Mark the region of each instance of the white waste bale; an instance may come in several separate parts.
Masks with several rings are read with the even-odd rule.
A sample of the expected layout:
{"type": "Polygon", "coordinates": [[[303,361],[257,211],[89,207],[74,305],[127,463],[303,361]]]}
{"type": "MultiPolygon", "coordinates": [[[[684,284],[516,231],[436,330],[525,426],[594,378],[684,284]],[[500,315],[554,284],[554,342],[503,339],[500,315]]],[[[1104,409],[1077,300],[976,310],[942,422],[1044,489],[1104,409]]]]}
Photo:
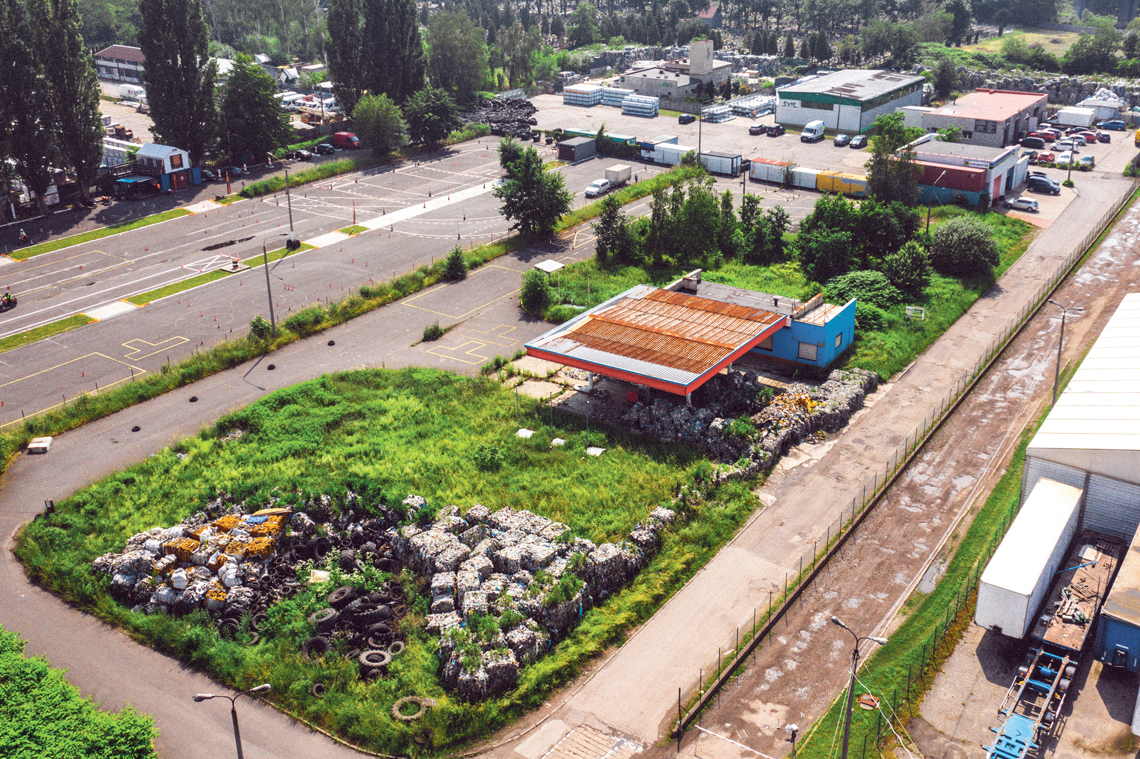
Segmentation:
{"type": "Polygon", "coordinates": [[[153,554],[158,554],[161,550],[162,543],[157,538],[149,538],[143,545],[143,549],[153,554]]]}
{"type": "Polygon", "coordinates": [[[183,590],[188,587],[189,582],[186,571],[182,569],[178,569],[173,572],[171,576],[171,585],[178,590],[183,590]]]}
{"type": "Polygon", "coordinates": [[[229,587],[234,587],[241,584],[241,580],[237,565],[235,562],[229,562],[218,569],[218,577],[224,586],[229,587]]]}

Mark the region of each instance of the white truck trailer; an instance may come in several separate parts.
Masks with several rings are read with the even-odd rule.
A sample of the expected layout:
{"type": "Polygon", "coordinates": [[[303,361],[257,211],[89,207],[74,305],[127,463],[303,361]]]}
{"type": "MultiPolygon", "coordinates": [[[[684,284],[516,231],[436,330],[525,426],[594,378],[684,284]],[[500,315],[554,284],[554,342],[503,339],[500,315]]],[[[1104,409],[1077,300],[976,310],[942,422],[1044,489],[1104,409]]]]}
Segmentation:
{"type": "Polygon", "coordinates": [[[609,181],[611,189],[615,189],[629,182],[632,175],[632,170],[631,166],[624,164],[620,164],[605,169],[605,179],[609,181]]]}

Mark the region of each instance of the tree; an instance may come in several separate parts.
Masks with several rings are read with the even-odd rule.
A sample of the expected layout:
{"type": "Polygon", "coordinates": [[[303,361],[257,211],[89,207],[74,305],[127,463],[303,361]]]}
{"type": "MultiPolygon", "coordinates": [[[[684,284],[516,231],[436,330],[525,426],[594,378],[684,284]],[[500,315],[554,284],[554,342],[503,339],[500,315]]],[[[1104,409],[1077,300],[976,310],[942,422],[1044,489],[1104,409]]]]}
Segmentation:
{"type": "Polygon", "coordinates": [[[785,39],[782,57],[787,58],[795,58],[795,51],[794,40],[791,32],[789,31],[785,39]]]}
{"type": "Polygon", "coordinates": [[[550,23],[550,34],[561,39],[566,33],[566,28],[561,16],[555,16],[550,23]]]}
{"type": "Polygon", "coordinates": [[[364,48],[364,24],[362,14],[362,0],[329,0],[327,22],[328,43],[326,47],[326,60],[335,95],[347,114],[352,113],[367,87],[367,77],[362,56],[364,48]]]}
{"type": "Polygon", "coordinates": [[[274,80],[248,55],[238,54],[227,82],[221,89],[220,109],[225,149],[231,152],[230,161],[240,161],[239,156],[248,154],[259,160],[281,146],[289,144],[294,134],[289,118],[274,95],[277,90],[274,80]]]}
{"type": "Polygon", "coordinates": [[[551,293],[547,275],[542,272],[531,269],[524,274],[520,292],[520,302],[524,309],[533,315],[541,317],[544,313],[551,300],[551,293]]]}
{"type": "Polygon", "coordinates": [[[464,12],[442,11],[431,16],[428,28],[428,36],[430,44],[430,72],[438,87],[448,91],[458,103],[471,103],[487,77],[487,53],[482,32],[464,12]]]}
{"type": "Polygon", "coordinates": [[[914,151],[907,146],[913,139],[904,124],[903,115],[895,113],[882,115],[873,124],[877,134],[871,138],[872,156],[866,164],[868,195],[885,202],[897,201],[911,206],[916,200],[918,171],[914,151]]]}
{"type": "Polygon", "coordinates": [[[397,104],[402,104],[423,86],[425,71],[424,52],[413,0],[363,0],[364,29],[361,62],[366,73],[367,90],[373,95],[386,94],[397,104]]]}
{"type": "Polygon", "coordinates": [[[15,161],[17,173],[31,191],[40,214],[48,213],[45,196],[51,181],[50,169],[57,154],[50,102],[46,89],[43,72],[32,45],[33,32],[21,0],[0,0],[3,15],[0,19],[0,49],[4,54],[0,59],[0,117],[0,160],[9,156],[15,161]]]}
{"type": "Polygon", "coordinates": [[[36,55],[43,66],[48,97],[51,103],[51,117],[61,158],[74,174],[83,200],[90,200],[90,189],[95,180],[102,160],[104,132],[99,109],[99,85],[91,54],[85,47],[80,31],[80,21],[75,0],[32,0],[29,9],[35,31],[36,55]]]}
{"type": "Polygon", "coordinates": [[[901,291],[915,297],[919,296],[928,285],[932,269],[929,255],[918,241],[913,240],[908,242],[898,251],[885,258],[883,270],[890,282],[901,291]]]}
{"type": "Polygon", "coordinates": [[[435,143],[441,141],[462,125],[456,104],[448,93],[441,89],[427,87],[414,94],[404,105],[404,115],[412,142],[435,143]]]}
{"type": "Polygon", "coordinates": [[[971,216],[962,216],[950,219],[937,227],[932,235],[929,249],[931,262],[934,268],[941,273],[951,276],[969,277],[988,276],[992,274],[992,270],[1000,261],[1000,255],[990,227],[980,220],[971,216]]]}
{"type": "Polygon", "coordinates": [[[852,254],[853,248],[850,232],[821,229],[808,232],[801,231],[796,240],[796,247],[801,269],[811,281],[822,283],[851,270],[855,265],[855,260],[852,254]]]}
{"type": "Polygon", "coordinates": [[[950,39],[957,44],[968,39],[970,35],[970,28],[972,17],[972,11],[970,0],[947,0],[942,6],[944,11],[950,14],[953,18],[950,33],[950,39]]]}
{"type": "Polygon", "coordinates": [[[407,143],[407,126],[398,106],[385,94],[378,95],[366,95],[360,99],[352,114],[354,126],[364,146],[371,148],[378,155],[384,155],[407,143]]]}
{"type": "Polygon", "coordinates": [[[559,173],[545,171],[540,156],[533,147],[527,147],[519,158],[509,165],[506,181],[493,190],[494,195],[502,201],[501,212],[507,219],[512,221],[510,228],[518,231],[525,235],[547,235],[551,233],[558,221],[571,207],[572,195],[565,189],[563,177],[559,173]]]}
{"type": "Polygon", "coordinates": [[[1113,71],[1116,66],[1115,54],[1122,44],[1122,35],[1114,26],[1113,20],[1094,18],[1093,23],[1097,31],[1093,34],[1082,34],[1062,57],[1062,70],[1067,74],[1084,74],[1113,71]]]}
{"type": "Polygon", "coordinates": [[[590,45],[600,40],[600,29],[597,22],[597,10],[595,6],[587,1],[579,4],[575,9],[571,19],[568,34],[568,40],[571,47],[575,48],[590,45]]]}
{"type": "Polygon", "coordinates": [[[216,133],[217,114],[214,90],[217,64],[209,57],[207,31],[200,0],[140,0],[139,6],[143,22],[139,43],[146,60],[143,76],[153,123],[152,131],[159,142],[187,150],[192,163],[199,163],[211,146],[216,133]]]}
{"type": "Polygon", "coordinates": [[[933,86],[936,93],[939,98],[947,98],[957,85],[957,68],[953,61],[948,55],[939,59],[934,71],[933,78],[933,86]]]}
{"type": "Polygon", "coordinates": [[[636,258],[636,252],[633,248],[629,228],[629,220],[621,211],[621,204],[615,195],[608,195],[600,203],[601,211],[598,222],[592,225],[596,236],[596,255],[599,261],[603,265],[611,261],[622,263],[632,263],[636,258]]]}
{"type": "Polygon", "coordinates": [[[450,280],[461,280],[466,278],[468,271],[467,263],[462,248],[456,245],[449,253],[445,260],[443,276],[450,280]]]}
{"type": "Polygon", "coordinates": [[[521,158],[523,153],[524,148],[518,141],[511,137],[507,136],[502,138],[498,146],[498,151],[501,168],[507,168],[521,158]]]}
{"type": "Polygon", "coordinates": [[[799,51],[799,57],[805,60],[809,60],[812,58],[811,47],[809,43],[808,37],[804,37],[801,41],[799,51]]]}

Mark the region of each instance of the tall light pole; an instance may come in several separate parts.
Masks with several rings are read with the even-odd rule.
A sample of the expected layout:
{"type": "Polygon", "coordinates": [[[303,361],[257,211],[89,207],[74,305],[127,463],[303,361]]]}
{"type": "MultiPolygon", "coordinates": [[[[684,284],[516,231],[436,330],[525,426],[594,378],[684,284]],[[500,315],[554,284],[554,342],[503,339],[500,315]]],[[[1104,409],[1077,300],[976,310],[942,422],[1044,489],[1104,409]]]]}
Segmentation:
{"type": "Polygon", "coordinates": [[[274,310],[270,284],[269,267],[267,248],[267,240],[276,237],[286,236],[289,233],[280,233],[268,237],[263,240],[263,250],[265,273],[269,303],[269,308],[271,317],[272,337],[276,339],[276,331],[274,310]]]}
{"type": "Polygon", "coordinates": [[[1052,403],[1055,405],[1057,400],[1059,381],[1059,373],[1061,362],[1065,323],[1068,311],[1083,312],[1083,307],[1065,307],[1050,298],[1046,302],[1060,308],[1062,312],[1062,316],[1056,363],[1052,403]]]}
{"type": "Polygon", "coordinates": [[[855,641],[852,654],[852,666],[846,705],[841,759],[847,759],[853,706],[853,699],[857,667],[860,657],[859,645],[863,641],[870,641],[882,645],[886,644],[887,640],[881,637],[867,636],[859,637],[836,616],[832,616],[830,622],[850,633],[855,641]]]}
{"type": "Polygon", "coordinates": [[[933,191],[936,187],[938,183],[948,170],[944,170],[934,182],[931,187],[931,196],[928,202],[928,213],[926,223],[926,234],[929,234],[929,227],[931,215],[931,208],[934,194],[933,191]]]}
{"type": "Polygon", "coordinates": [[[285,189],[287,200],[288,215],[289,219],[290,238],[295,239],[293,220],[291,205],[289,178],[288,169],[285,167],[285,189]]]}
{"type": "Polygon", "coordinates": [[[191,698],[195,702],[199,702],[209,700],[216,698],[225,698],[231,701],[231,716],[235,740],[238,759],[244,759],[241,740],[237,713],[236,710],[236,701],[241,695],[252,694],[260,694],[271,690],[271,685],[266,683],[244,691],[240,691],[237,695],[231,697],[223,694],[197,694],[191,698]]]}

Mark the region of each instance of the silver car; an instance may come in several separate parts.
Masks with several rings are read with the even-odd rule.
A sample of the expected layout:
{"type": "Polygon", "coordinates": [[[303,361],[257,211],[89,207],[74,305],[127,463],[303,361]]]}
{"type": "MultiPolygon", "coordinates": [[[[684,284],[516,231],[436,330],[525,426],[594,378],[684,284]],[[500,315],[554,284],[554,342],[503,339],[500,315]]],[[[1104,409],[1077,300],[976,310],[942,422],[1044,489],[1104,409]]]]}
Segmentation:
{"type": "Polygon", "coordinates": [[[1006,199],[1005,206],[1010,209],[1031,212],[1037,212],[1039,209],[1038,203],[1035,199],[1017,197],[1019,198],[1006,199]]]}

